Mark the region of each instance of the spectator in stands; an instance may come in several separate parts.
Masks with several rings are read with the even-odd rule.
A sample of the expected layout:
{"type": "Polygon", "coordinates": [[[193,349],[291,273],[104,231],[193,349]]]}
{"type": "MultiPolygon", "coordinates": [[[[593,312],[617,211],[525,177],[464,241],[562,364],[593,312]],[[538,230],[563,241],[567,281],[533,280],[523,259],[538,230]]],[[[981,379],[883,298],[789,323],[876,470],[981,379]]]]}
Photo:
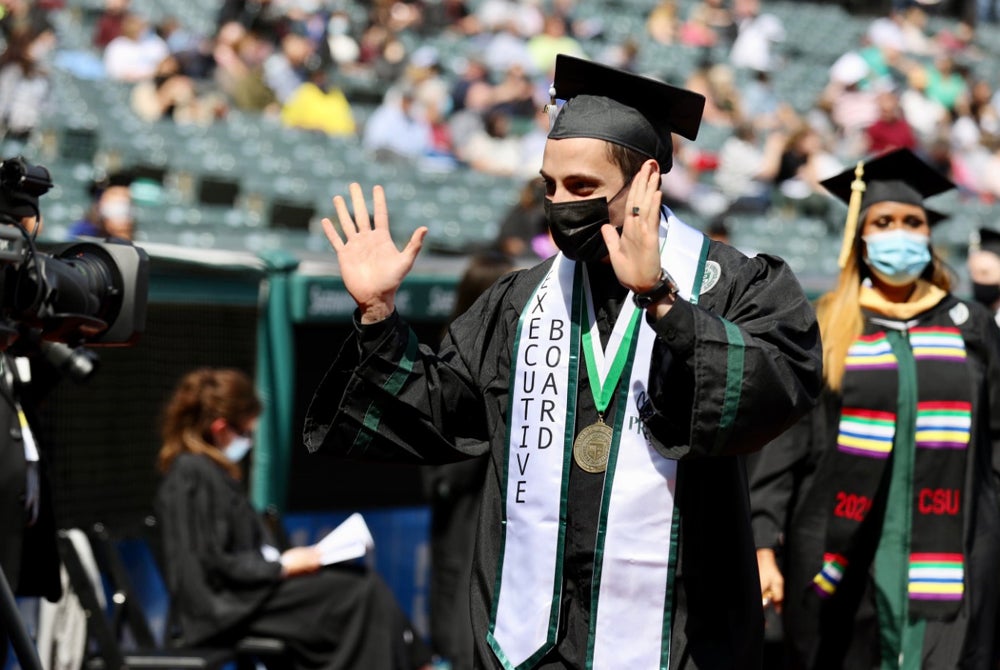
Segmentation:
{"type": "Polygon", "coordinates": [[[917,135],[921,144],[927,146],[934,138],[945,130],[949,121],[949,114],[947,109],[939,102],[929,97],[926,93],[928,78],[926,68],[913,68],[908,74],[908,85],[900,96],[900,106],[905,119],[917,135]]]}
{"type": "Polygon", "coordinates": [[[295,32],[289,32],[280,39],[280,50],[269,56],[264,63],[264,80],[280,104],[285,104],[299,86],[308,81],[310,70],[320,67],[313,42],[305,35],[295,32]]]}
{"type": "Polygon", "coordinates": [[[719,37],[714,28],[709,22],[711,10],[707,5],[699,3],[692,7],[686,20],[681,24],[678,34],[678,42],[685,46],[706,48],[713,47],[718,43],[719,37]]]}
{"type": "Polygon", "coordinates": [[[935,59],[932,67],[928,68],[928,80],[926,92],[930,98],[938,102],[950,111],[954,110],[960,98],[968,92],[967,84],[961,73],[956,69],[954,61],[949,55],[942,54],[935,59]]]}
{"type": "Polygon", "coordinates": [[[539,34],[529,37],[527,41],[527,47],[533,67],[533,71],[539,73],[549,73],[554,66],[556,55],[562,53],[578,57],[586,57],[581,43],[567,33],[567,18],[557,14],[550,14],[545,17],[542,30],[539,34]]]}
{"type": "MultiPolygon", "coordinates": [[[[540,236],[549,237],[543,206],[545,196],[544,183],[541,177],[536,177],[524,183],[519,192],[518,200],[505,214],[500,223],[496,246],[503,255],[516,259],[520,258],[531,259],[547,258],[555,252],[539,255],[536,248],[536,239],[540,236]]],[[[543,245],[542,249],[547,250],[547,246],[543,245]]]]}
{"type": "Polygon", "coordinates": [[[914,150],[918,148],[917,138],[901,110],[898,96],[895,91],[888,90],[879,93],[877,100],[879,108],[879,117],[877,121],[866,128],[867,149],[866,154],[878,154],[892,149],[903,148],[914,150]]]}
{"type": "Polygon", "coordinates": [[[828,668],[908,667],[919,668],[994,667],[1000,548],[996,450],[1000,434],[1000,332],[988,311],[951,293],[949,270],[931,247],[932,226],[943,217],[924,206],[925,200],[954,186],[906,149],[864,161],[859,179],[854,165],[823,184],[848,206],[836,288],[820,298],[816,311],[822,332],[824,392],[812,413],[760,452],[750,475],[752,518],[763,602],[783,605],[783,621],[791,667],[828,668]],[[784,552],[784,566],[779,568],[775,553],[784,552]],[[860,180],[865,191],[851,187],[860,180]]]}
{"type": "Polygon", "coordinates": [[[105,0],[103,9],[95,24],[92,42],[95,48],[103,52],[110,42],[121,35],[124,21],[129,12],[130,0],[105,0]]]}
{"type": "Polygon", "coordinates": [[[830,211],[829,199],[820,182],[834,174],[841,168],[840,163],[825,145],[822,135],[809,125],[803,125],[787,136],[784,148],[780,155],[778,167],[774,179],[782,205],[790,206],[808,216],[825,217],[830,211]]]}
{"type": "Polygon", "coordinates": [[[213,50],[213,57],[216,65],[214,79],[220,89],[237,109],[256,112],[277,113],[280,109],[273,91],[269,88],[264,80],[263,65],[272,50],[271,45],[256,32],[247,30],[238,22],[231,22],[224,25],[218,32],[213,50]]]}
{"type": "Polygon", "coordinates": [[[759,71],[770,71],[778,65],[773,46],[785,41],[785,29],[780,19],[773,14],[761,13],[759,0],[735,0],[733,12],[738,31],[729,54],[729,61],[732,66],[759,71]]]}
{"type": "Polygon", "coordinates": [[[780,124],[780,113],[782,105],[788,106],[780,100],[774,87],[772,74],[766,71],[754,70],[749,80],[744,83],[741,89],[741,96],[742,120],[750,121],[756,130],[765,131],[777,128],[780,124]]]}
{"type": "Polygon", "coordinates": [[[194,80],[182,73],[177,56],[169,55],[158,66],[152,78],[137,82],[131,91],[130,104],[133,111],[144,121],[151,122],[166,118],[182,124],[208,125],[224,113],[225,105],[221,95],[213,92],[200,95],[194,80]]]}
{"type": "Polygon", "coordinates": [[[1,157],[8,157],[20,154],[38,126],[50,100],[51,86],[49,72],[41,61],[44,57],[44,51],[54,45],[55,35],[50,32],[35,35],[29,32],[15,32],[8,40],[5,51],[0,56],[0,135],[2,139],[1,157]]]}
{"type": "Polygon", "coordinates": [[[830,69],[828,82],[823,91],[817,104],[822,109],[827,112],[842,148],[839,152],[847,156],[859,156],[864,154],[865,140],[864,130],[878,120],[879,110],[877,99],[878,90],[871,76],[872,70],[869,64],[856,52],[848,52],[837,59],[830,69]]]}
{"type": "Polygon", "coordinates": [[[483,129],[471,137],[468,142],[457,147],[457,156],[474,170],[494,175],[511,176],[519,169],[522,157],[519,138],[511,132],[511,117],[501,109],[494,109],[485,115],[483,129]]]}
{"type": "MultiPolygon", "coordinates": [[[[735,37],[737,28],[728,0],[700,0],[691,7],[689,17],[692,21],[697,14],[697,23],[709,29],[715,37],[710,40],[711,44],[697,44],[697,46],[711,46],[715,44],[730,45],[735,37]]],[[[699,32],[703,32],[703,28],[699,28],[699,32]]]]}
{"type": "Polygon", "coordinates": [[[310,73],[309,80],[298,86],[281,108],[281,120],[285,126],[317,131],[336,136],[354,135],[357,130],[350,104],[343,92],[336,86],[331,85],[325,71],[320,68],[310,73]]]}
{"type": "Polygon", "coordinates": [[[365,125],[362,141],[362,146],[378,160],[415,160],[426,154],[432,145],[432,128],[416,106],[413,91],[406,88],[388,91],[383,102],[372,114],[365,125]]]}
{"type": "Polygon", "coordinates": [[[92,202],[85,218],[72,224],[68,232],[71,237],[93,237],[132,240],[135,226],[134,211],[130,187],[134,177],[127,172],[115,172],[93,182],[89,188],[92,202]]]}
{"type": "MultiPolygon", "coordinates": [[[[764,212],[770,207],[773,176],[772,161],[768,161],[763,147],[758,144],[755,129],[750,123],[744,122],[737,125],[733,134],[724,141],[718,155],[718,165],[714,174],[715,183],[727,200],[727,211],[764,212]]],[[[780,137],[770,142],[780,141],[780,137]]]]}
{"type": "Polygon", "coordinates": [[[138,14],[129,13],[123,18],[121,35],[113,39],[104,50],[103,58],[106,72],[109,78],[124,82],[133,83],[155,78],[157,68],[170,54],[166,43],[150,29],[147,21],[138,14]]]}
{"type": "Polygon", "coordinates": [[[658,44],[669,45],[677,42],[680,22],[679,20],[676,0],[662,0],[651,9],[646,19],[646,31],[649,37],[658,44]]]}
{"type": "Polygon", "coordinates": [[[967,264],[969,275],[972,285],[973,298],[992,312],[996,322],[1000,326],[1000,231],[988,228],[979,228],[977,236],[977,240],[970,248],[967,264]]]}
{"type": "Polygon", "coordinates": [[[241,370],[203,367],[183,376],[164,408],[158,467],[165,476],[154,501],[163,535],[166,582],[184,643],[191,645],[231,644],[249,634],[282,639],[290,650],[294,669],[336,669],[409,670],[427,665],[430,656],[382,580],[372,572],[352,565],[324,565],[321,551],[314,546],[293,547],[281,552],[268,544],[263,524],[246,495],[240,463],[251,448],[261,406],[251,379],[241,370]]]}
{"type": "Polygon", "coordinates": [[[735,76],[731,67],[724,63],[715,63],[706,59],[699,63],[698,67],[690,74],[685,83],[685,87],[706,96],[704,123],[715,126],[733,126],[742,116],[741,95],[735,84],[735,76]]]}
{"type": "MultiPolygon", "coordinates": [[[[431,506],[431,538],[430,626],[432,649],[450,664],[451,670],[473,670],[473,630],[469,615],[471,604],[470,589],[481,494],[488,465],[488,457],[482,456],[477,458],[450,464],[422,468],[423,481],[431,506]]],[[[470,259],[456,288],[456,302],[448,323],[464,313],[498,279],[517,267],[510,257],[495,252],[476,255],[470,259]]]]}

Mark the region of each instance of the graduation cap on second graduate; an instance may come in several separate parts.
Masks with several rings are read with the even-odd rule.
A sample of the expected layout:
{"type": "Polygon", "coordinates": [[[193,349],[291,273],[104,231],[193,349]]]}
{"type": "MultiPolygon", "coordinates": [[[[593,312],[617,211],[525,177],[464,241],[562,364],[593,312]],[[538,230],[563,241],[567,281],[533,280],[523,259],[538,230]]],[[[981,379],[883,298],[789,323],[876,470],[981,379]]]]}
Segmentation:
{"type": "Polygon", "coordinates": [[[976,240],[974,247],[982,251],[986,251],[994,254],[1000,256],[1000,231],[988,228],[980,228],[976,233],[976,240]]]}
{"type": "Polygon", "coordinates": [[[933,226],[946,217],[941,213],[928,208],[924,204],[925,199],[954,188],[955,184],[908,149],[898,149],[865,161],[859,161],[856,166],[821,182],[828,191],[848,205],[843,244],[839,258],[839,266],[843,269],[853,245],[861,212],[875,203],[889,201],[920,206],[926,212],[929,224],[933,226]]]}
{"type": "Polygon", "coordinates": [[[670,85],[660,81],[560,53],[556,58],[552,98],[566,101],[556,117],[548,136],[553,139],[584,137],[601,139],[630,148],[657,160],[663,173],[668,172],[672,166],[672,132],[691,140],[696,139],[706,99],[700,94],[670,85]]]}

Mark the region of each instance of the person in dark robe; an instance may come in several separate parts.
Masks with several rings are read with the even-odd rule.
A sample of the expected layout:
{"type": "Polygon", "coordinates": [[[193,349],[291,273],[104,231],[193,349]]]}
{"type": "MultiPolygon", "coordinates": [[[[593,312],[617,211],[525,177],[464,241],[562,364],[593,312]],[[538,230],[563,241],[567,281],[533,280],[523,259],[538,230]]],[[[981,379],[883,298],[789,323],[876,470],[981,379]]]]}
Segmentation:
{"type": "Polygon", "coordinates": [[[977,232],[977,242],[970,248],[967,264],[970,279],[972,284],[973,298],[992,312],[999,326],[1000,324],[1000,231],[988,228],[980,228],[977,232]]]}
{"type": "MultiPolygon", "coordinates": [[[[431,641],[434,651],[451,664],[452,670],[471,670],[473,661],[473,629],[468,615],[470,602],[469,593],[481,494],[488,464],[486,454],[468,460],[426,467],[422,472],[424,485],[431,507],[431,539],[430,624],[431,641]]],[[[455,303],[449,323],[469,309],[478,297],[502,276],[517,268],[510,256],[497,252],[477,254],[469,262],[457,286],[455,303]]]]}
{"type": "Polygon", "coordinates": [[[391,239],[384,190],[373,187],[374,221],[359,184],[350,185],[353,217],[343,196],[333,198],[339,225],[323,220],[346,287],[358,305],[354,334],[344,345],[312,399],[304,427],[305,445],[356,458],[435,463],[488,454],[471,588],[476,668],[754,668],[760,665],[763,630],[742,454],[760,448],[813,406],[821,387],[820,344],[814,311],[787,265],[775,256],[747,256],[688,227],[661,204],[660,176],[671,168],[671,132],[695,138],[705,98],[654,80],[561,54],[556,60],[553,103],[565,100],[548,134],[541,173],[546,186],[545,214],[560,253],[532,268],[505,275],[451,325],[438,353],[422,346],[395,307],[395,293],[414,262],[428,229],[417,229],[401,252],[391,239]]]}
{"type": "Polygon", "coordinates": [[[781,608],[789,668],[993,668],[1000,551],[997,484],[1000,473],[1000,334],[992,316],[981,305],[961,300],[950,292],[950,275],[931,246],[932,227],[944,216],[924,206],[924,200],[955,185],[904,148],[869,160],[824,182],[826,189],[849,204],[837,286],[819,300],[817,310],[824,346],[825,393],[815,411],[759,453],[751,473],[751,506],[763,601],[781,608]]]}
{"type": "Polygon", "coordinates": [[[288,646],[294,668],[398,670],[425,667],[430,653],[410,627],[385,583],[369,570],[346,563],[323,567],[319,550],[314,546],[294,547],[281,552],[265,543],[265,527],[243,490],[239,463],[249,450],[261,407],[251,379],[240,370],[201,368],[184,375],[165,408],[159,466],[166,475],[156,496],[156,509],[162,526],[166,580],[182,642],[193,646],[231,643],[250,634],[282,639],[288,646]]]}

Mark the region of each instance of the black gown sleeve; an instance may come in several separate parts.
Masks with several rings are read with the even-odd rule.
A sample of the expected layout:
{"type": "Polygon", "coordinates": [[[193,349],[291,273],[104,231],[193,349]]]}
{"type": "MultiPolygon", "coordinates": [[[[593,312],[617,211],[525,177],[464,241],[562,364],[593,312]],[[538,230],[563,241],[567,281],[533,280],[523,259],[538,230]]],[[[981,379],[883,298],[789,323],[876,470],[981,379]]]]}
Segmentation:
{"type": "Polygon", "coordinates": [[[822,358],[819,331],[813,308],[788,266],[778,258],[762,255],[749,259],[730,247],[714,244],[708,258],[720,264],[724,279],[701,297],[697,305],[678,300],[664,318],[653,324],[658,336],[650,371],[650,397],[641,412],[656,448],[668,457],[732,455],[755,451],[777,436],[816,404],[822,385],[822,358]]]}
{"type": "Polygon", "coordinates": [[[397,311],[380,323],[362,326],[355,315],[355,334],[347,340],[313,397],[304,426],[304,442],[311,452],[323,446],[341,455],[360,459],[429,464],[453,462],[486,453],[490,439],[484,394],[507,393],[505,374],[499,374],[497,356],[506,355],[511,317],[516,325],[515,306],[508,298],[514,273],[500,280],[450,325],[437,352],[417,341],[416,335],[397,311]]]}

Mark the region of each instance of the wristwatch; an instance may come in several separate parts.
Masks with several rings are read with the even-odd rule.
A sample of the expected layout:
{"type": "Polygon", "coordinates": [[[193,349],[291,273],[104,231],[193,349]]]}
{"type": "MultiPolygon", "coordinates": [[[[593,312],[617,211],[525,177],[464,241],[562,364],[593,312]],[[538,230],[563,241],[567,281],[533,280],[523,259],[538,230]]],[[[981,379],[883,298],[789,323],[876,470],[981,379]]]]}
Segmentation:
{"type": "Polygon", "coordinates": [[[676,295],[679,291],[679,288],[671,276],[665,269],[661,268],[660,276],[655,284],[646,292],[633,294],[633,300],[636,306],[641,309],[645,309],[652,304],[656,303],[668,296],[676,295]]]}

